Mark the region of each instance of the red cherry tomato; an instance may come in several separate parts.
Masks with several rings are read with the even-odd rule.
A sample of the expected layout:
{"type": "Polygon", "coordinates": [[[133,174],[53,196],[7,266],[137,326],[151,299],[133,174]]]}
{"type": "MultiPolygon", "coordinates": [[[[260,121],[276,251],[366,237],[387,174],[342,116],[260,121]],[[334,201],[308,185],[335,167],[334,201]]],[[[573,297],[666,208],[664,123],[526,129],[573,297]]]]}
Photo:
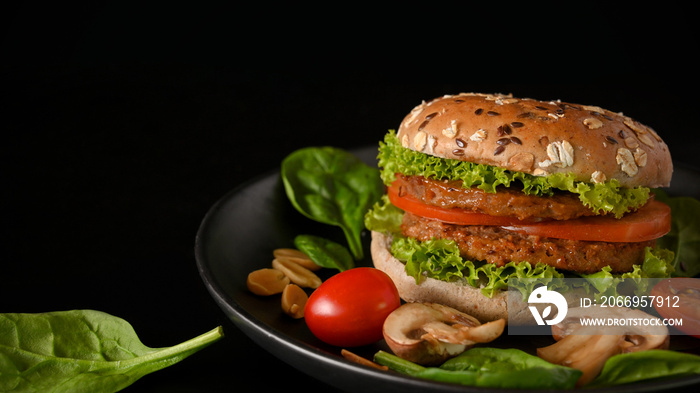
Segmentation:
{"type": "Polygon", "coordinates": [[[664,279],[654,286],[650,293],[654,298],[654,306],[661,317],[668,319],[677,319],[682,321],[682,325],[674,325],[675,328],[689,335],[700,338],[700,279],[696,278],[682,278],[677,278],[664,279]]]}
{"type": "Polygon", "coordinates": [[[353,347],[370,344],[380,340],[383,336],[382,331],[383,323],[387,316],[400,305],[400,298],[397,289],[390,277],[382,271],[374,268],[358,267],[341,272],[329,278],[310,295],[305,307],[305,321],[312,333],[323,342],[336,346],[353,347]]]}

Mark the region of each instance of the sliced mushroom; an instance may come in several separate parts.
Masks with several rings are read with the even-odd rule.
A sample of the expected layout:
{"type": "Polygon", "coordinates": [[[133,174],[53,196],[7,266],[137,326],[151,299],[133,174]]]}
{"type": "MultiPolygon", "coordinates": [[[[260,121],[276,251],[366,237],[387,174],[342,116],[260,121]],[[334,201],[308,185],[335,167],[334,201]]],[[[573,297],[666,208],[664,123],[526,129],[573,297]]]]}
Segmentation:
{"type": "Polygon", "coordinates": [[[482,325],[477,319],[467,314],[446,306],[434,303],[406,303],[395,310],[386,319],[383,326],[384,337],[389,347],[397,356],[415,363],[425,365],[435,365],[461,353],[476,343],[483,343],[492,341],[501,335],[505,326],[505,319],[500,319],[482,325]]]}
{"type": "Polygon", "coordinates": [[[552,363],[567,366],[581,370],[583,373],[576,385],[583,386],[592,380],[600,373],[607,359],[617,354],[655,349],[663,349],[668,348],[669,342],[668,329],[659,322],[658,318],[639,310],[620,307],[574,307],[568,310],[566,318],[561,323],[552,326],[552,334],[557,343],[536,350],[539,357],[552,363]],[[582,324],[581,319],[605,320],[607,325],[600,325],[596,326],[582,324]],[[608,326],[611,321],[618,321],[614,326],[608,326]]]}
{"type": "Polygon", "coordinates": [[[577,307],[569,309],[565,319],[560,323],[552,326],[552,334],[555,340],[559,341],[564,337],[572,334],[583,335],[591,335],[602,334],[613,335],[617,334],[625,336],[626,345],[625,352],[634,352],[651,349],[668,348],[669,340],[669,333],[668,328],[662,324],[660,319],[641,310],[622,307],[604,307],[595,306],[591,307],[577,307]],[[593,325],[583,326],[581,320],[587,318],[591,320],[596,319],[609,321],[614,320],[618,322],[615,326],[604,325],[592,326],[593,325]]]}
{"type": "Polygon", "coordinates": [[[622,352],[625,335],[570,335],[565,337],[556,343],[547,347],[537,349],[537,355],[541,358],[555,364],[571,367],[582,371],[582,375],[577,382],[577,387],[584,386],[596,377],[602,369],[607,359],[622,352]]]}

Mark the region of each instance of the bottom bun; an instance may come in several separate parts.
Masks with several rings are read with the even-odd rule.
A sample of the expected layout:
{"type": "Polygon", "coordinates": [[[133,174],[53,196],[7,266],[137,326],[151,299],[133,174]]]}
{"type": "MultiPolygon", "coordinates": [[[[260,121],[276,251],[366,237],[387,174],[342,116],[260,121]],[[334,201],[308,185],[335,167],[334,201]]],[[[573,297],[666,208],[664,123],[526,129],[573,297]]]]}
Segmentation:
{"type": "Polygon", "coordinates": [[[407,302],[432,302],[451,307],[473,316],[483,323],[499,319],[508,320],[507,291],[503,291],[490,298],[483,295],[479,289],[460,282],[446,282],[431,278],[424,278],[418,285],[413,277],[406,274],[405,265],[393,256],[390,252],[392,237],[372,230],[371,252],[375,268],[385,272],[392,278],[402,299],[407,302]]]}

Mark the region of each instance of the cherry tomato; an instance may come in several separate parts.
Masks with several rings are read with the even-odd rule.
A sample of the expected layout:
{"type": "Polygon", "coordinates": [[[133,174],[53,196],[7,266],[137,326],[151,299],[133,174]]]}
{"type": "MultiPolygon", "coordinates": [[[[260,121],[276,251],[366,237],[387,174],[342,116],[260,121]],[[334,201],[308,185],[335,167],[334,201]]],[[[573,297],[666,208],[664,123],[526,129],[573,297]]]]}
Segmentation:
{"type": "Polygon", "coordinates": [[[382,271],[374,268],[364,267],[358,267],[341,272],[329,278],[310,295],[305,308],[305,319],[308,327],[315,336],[322,341],[335,346],[354,347],[373,343],[383,338],[382,329],[383,323],[387,316],[400,305],[400,298],[397,289],[390,277],[382,271]]]}
{"type": "Polygon", "coordinates": [[[399,196],[395,189],[390,187],[388,191],[389,200],[398,208],[420,216],[458,225],[486,225],[499,226],[514,232],[545,237],[589,241],[624,242],[638,242],[656,239],[661,237],[670,231],[671,225],[671,211],[669,206],[659,201],[652,200],[637,211],[626,215],[619,219],[607,216],[599,216],[585,217],[569,220],[554,220],[538,222],[531,222],[521,221],[513,217],[498,217],[459,208],[444,208],[425,204],[409,195],[399,196]]]}
{"type": "Polygon", "coordinates": [[[654,307],[662,318],[671,319],[677,319],[682,321],[682,325],[674,325],[675,328],[689,335],[700,338],[700,279],[696,278],[683,278],[679,277],[675,278],[664,279],[654,286],[650,293],[654,298],[654,307]]]}

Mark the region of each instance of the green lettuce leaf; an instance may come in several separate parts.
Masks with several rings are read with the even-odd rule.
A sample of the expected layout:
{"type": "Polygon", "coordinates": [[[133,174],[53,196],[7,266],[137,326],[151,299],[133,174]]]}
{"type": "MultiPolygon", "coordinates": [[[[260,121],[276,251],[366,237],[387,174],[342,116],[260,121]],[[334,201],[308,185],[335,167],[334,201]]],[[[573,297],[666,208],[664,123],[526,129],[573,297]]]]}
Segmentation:
{"type": "Polygon", "coordinates": [[[630,284],[634,283],[631,293],[641,296],[649,293],[655,280],[647,280],[650,279],[671,277],[674,271],[673,263],[674,259],[674,253],[668,249],[647,247],[645,250],[645,259],[641,265],[634,265],[632,271],[620,274],[612,274],[610,267],[605,267],[598,272],[591,274],[581,274],[580,276],[584,278],[595,291],[588,290],[587,292],[595,294],[596,299],[600,300],[603,296],[612,297],[618,296],[624,292],[629,295],[630,284]]]}
{"type": "Polygon", "coordinates": [[[395,235],[400,234],[400,227],[404,212],[389,202],[388,196],[385,193],[372,207],[364,216],[364,224],[367,229],[379,232],[395,235]]]}
{"type": "Polygon", "coordinates": [[[610,213],[619,218],[627,212],[636,209],[644,204],[650,196],[650,189],[645,187],[625,188],[620,186],[619,181],[612,179],[603,183],[590,183],[576,180],[575,175],[560,173],[544,176],[536,176],[492,166],[436,157],[405,148],[401,145],[394,131],[390,130],[385,136],[384,141],[379,143],[378,164],[381,169],[381,178],[387,185],[394,181],[396,173],[422,176],[433,179],[461,180],[464,188],[477,187],[487,192],[495,192],[498,186],[519,186],[527,195],[552,196],[556,189],[576,193],[583,204],[598,214],[610,213]]]}
{"type": "MultiPolygon", "coordinates": [[[[537,279],[529,282],[546,284],[553,278],[564,278],[564,274],[552,267],[544,264],[538,263],[534,265],[528,262],[511,262],[499,267],[493,264],[466,260],[461,257],[456,242],[444,239],[434,239],[422,242],[412,238],[402,237],[395,237],[392,243],[391,252],[395,257],[406,265],[406,273],[415,279],[417,284],[427,277],[449,282],[460,281],[479,289],[483,295],[490,298],[504,290],[508,290],[508,279],[515,277],[520,278],[537,279]]],[[[520,288],[526,293],[532,292],[532,288],[520,288]]]]}

